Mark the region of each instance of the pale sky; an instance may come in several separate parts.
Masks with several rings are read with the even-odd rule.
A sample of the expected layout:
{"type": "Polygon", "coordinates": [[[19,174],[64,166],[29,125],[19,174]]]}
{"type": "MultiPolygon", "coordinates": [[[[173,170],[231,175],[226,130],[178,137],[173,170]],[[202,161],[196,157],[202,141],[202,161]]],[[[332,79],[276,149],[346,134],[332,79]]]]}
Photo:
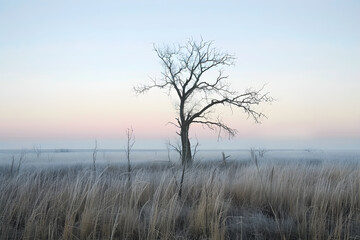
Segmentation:
{"type": "Polygon", "coordinates": [[[290,148],[360,148],[360,1],[348,1],[154,1],[10,1],[0,0],[0,149],[30,147],[38,143],[45,147],[91,148],[96,137],[101,148],[122,148],[126,128],[133,126],[137,141],[136,148],[164,148],[166,140],[175,140],[175,128],[165,124],[175,118],[174,99],[159,91],[150,92],[146,95],[136,96],[131,87],[150,81],[150,77],[160,76],[161,69],[160,62],[153,50],[153,44],[158,46],[185,42],[188,38],[214,40],[214,46],[236,56],[236,65],[225,70],[234,89],[240,91],[250,87],[258,88],[265,84],[266,88],[277,101],[259,108],[269,117],[260,124],[255,124],[240,111],[236,111],[232,114],[220,108],[229,125],[239,130],[239,134],[232,140],[217,141],[218,134],[198,127],[192,127],[192,138],[198,138],[203,147],[232,148],[265,147],[290,148]]]}

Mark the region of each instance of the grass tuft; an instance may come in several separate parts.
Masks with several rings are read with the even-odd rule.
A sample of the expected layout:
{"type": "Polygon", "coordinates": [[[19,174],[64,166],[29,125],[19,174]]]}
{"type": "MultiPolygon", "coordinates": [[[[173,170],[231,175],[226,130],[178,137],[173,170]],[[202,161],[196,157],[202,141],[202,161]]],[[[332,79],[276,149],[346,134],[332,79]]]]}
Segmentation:
{"type": "Polygon", "coordinates": [[[181,166],[162,164],[149,166],[133,165],[131,183],[128,179],[126,166],[97,167],[96,172],[90,167],[65,167],[44,169],[40,170],[23,168],[15,174],[6,168],[0,168],[0,239],[282,239],[360,239],[360,170],[358,165],[347,163],[313,163],[293,161],[279,163],[260,160],[255,163],[247,162],[207,163],[199,163],[187,169],[182,191],[182,197],[178,196],[178,185],[176,181],[180,177],[182,170],[181,166]]]}

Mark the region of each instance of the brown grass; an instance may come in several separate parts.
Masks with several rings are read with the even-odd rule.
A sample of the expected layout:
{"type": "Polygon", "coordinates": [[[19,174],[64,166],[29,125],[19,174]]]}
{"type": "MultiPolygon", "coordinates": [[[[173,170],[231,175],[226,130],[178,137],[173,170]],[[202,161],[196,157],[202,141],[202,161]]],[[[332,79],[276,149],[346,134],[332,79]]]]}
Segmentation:
{"type": "Polygon", "coordinates": [[[24,168],[16,174],[11,176],[9,168],[1,168],[0,173],[0,239],[280,239],[284,237],[288,239],[360,239],[360,167],[353,163],[346,163],[278,162],[265,163],[260,161],[258,170],[252,162],[229,162],[225,165],[215,163],[207,164],[197,164],[186,172],[182,197],[178,198],[178,190],[176,182],[181,173],[181,167],[168,165],[134,166],[130,183],[125,167],[115,166],[100,168],[95,172],[89,167],[78,167],[36,170],[24,168]]]}

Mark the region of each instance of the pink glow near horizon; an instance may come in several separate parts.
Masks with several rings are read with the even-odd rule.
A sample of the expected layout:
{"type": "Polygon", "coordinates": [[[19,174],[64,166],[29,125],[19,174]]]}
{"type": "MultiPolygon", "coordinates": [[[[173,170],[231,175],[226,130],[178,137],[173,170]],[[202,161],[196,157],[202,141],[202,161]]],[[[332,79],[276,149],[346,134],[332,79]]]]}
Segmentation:
{"type": "MultiPolygon", "coordinates": [[[[133,127],[138,139],[166,139],[176,137],[175,128],[166,124],[177,116],[174,107],[176,100],[163,91],[151,91],[144,95],[136,96],[132,90],[135,85],[148,82],[150,78],[161,77],[161,64],[152,49],[154,43],[159,45],[185,42],[187,38],[201,36],[206,40],[214,40],[214,46],[234,54],[237,58],[235,67],[224,69],[234,89],[242,91],[249,87],[258,88],[266,84],[266,89],[277,100],[271,105],[259,106],[258,110],[264,111],[268,117],[258,126],[241,111],[219,110],[228,124],[239,131],[238,138],[294,139],[334,138],[360,139],[360,33],[358,29],[360,4],[356,2],[312,2],[310,8],[308,2],[283,1],[278,3],[243,1],[210,2],[206,4],[190,1],[149,3],[144,0],[142,8],[137,3],[116,1],[83,3],[63,2],[43,2],[35,0],[30,3],[4,2],[0,10],[0,129],[0,141],[15,139],[91,139],[98,138],[121,139],[127,128],[133,127]],[[193,25],[194,22],[212,18],[214,12],[219,20],[206,25],[193,25]],[[174,18],[178,14],[184,14],[185,18],[174,18]]],[[[200,126],[191,126],[192,137],[216,140],[218,135],[200,126]]]]}

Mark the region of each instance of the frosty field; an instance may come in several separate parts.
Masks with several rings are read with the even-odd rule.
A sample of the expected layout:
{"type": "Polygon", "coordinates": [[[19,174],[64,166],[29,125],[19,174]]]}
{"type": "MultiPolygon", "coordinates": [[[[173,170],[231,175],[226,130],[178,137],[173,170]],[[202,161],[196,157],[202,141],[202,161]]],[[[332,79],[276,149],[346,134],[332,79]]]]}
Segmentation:
{"type": "Polygon", "coordinates": [[[250,150],[234,151],[225,151],[226,155],[231,155],[225,164],[222,160],[220,151],[204,151],[198,153],[198,159],[193,166],[186,169],[182,196],[177,195],[182,168],[178,163],[175,152],[170,152],[170,163],[167,151],[133,151],[131,177],[129,181],[124,152],[98,151],[96,172],[92,168],[92,151],[49,151],[43,150],[39,157],[33,152],[26,153],[23,162],[17,171],[17,164],[22,152],[1,151],[0,184],[0,239],[7,239],[360,239],[360,164],[359,153],[355,151],[317,151],[313,150],[291,151],[254,151],[256,157],[250,155],[250,150]],[[15,163],[11,171],[11,164],[13,155],[15,163]]]}
{"type": "MultiPolygon", "coordinates": [[[[47,149],[41,150],[39,157],[33,149],[24,149],[22,150],[0,150],[0,166],[5,166],[11,164],[13,156],[17,162],[22,154],[24,158],[22,166],[28,166],[45,167],[63,165],[68,166],[81,164],[82,165],[92,164],[93,158],[93,149],[47,149]]],[[[327,162],[360,161],[360,150],[330,150],[308,149],[295,150],[283,149],[257,149],[263,152],[263,159],[267,161],[314,161],[327,162]]],[[[179,163],[179,155],[174,151],[169,151],[165,149],[145,150],[131,150],[131,162],[135,164],[138,163],[149,163],[164,162],[179,163]]],[[[234,161],[242,161],[249,160],[250,156],[250,149],[242,149],[240,150],[200,150],[196,155],[195,162],[222,161],[222,152],[231,156],[227,159],[234,161]]],[[[125,150],[109,149],[98,149],[96,157],[96,163],[102,165],[120,165],[126,163],[125,150]]]]}

